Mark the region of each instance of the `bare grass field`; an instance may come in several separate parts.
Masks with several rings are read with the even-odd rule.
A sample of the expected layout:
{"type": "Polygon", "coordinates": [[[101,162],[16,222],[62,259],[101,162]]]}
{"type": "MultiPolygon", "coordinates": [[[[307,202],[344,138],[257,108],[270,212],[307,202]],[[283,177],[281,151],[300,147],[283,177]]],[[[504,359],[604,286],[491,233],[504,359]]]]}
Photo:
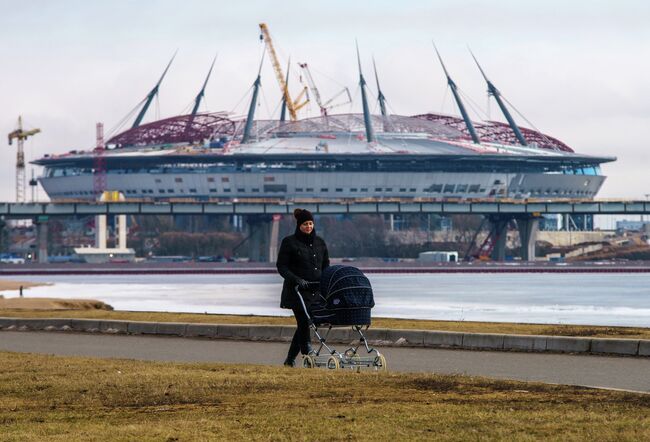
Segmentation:
{"type": "Polygon", "coordinates": [[[361,373],[259,366],[167,363],[51,356],[0,352],[0,424],[4,441],[128,440],[457,440],[650,440],[650,395],[531,383],[493,381],[480,378],[426,374],[361,373]]]}

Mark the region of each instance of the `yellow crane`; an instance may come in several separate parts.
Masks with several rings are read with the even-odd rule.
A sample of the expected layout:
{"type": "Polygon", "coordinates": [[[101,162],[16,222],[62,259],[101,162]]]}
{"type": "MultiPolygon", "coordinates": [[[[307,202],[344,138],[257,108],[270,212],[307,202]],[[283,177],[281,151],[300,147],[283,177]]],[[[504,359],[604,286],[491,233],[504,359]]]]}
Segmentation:
{"type": "Polygon", "coordinates": [[[40,132],[40,129],[23,130],[22,121],[22,117],[19,115],[18,122],[18,128],[8,134],[8,141],[10,146],[15,138],[17,142],[16,179],[16,202],[25,202],[25,170],[24,147],[24,142],[27,138],[40,132]]]}
{"type": "Polygon", "coordinates": [[[285,78],[276,53],[273,44],[267,25],[264,23],[260,23],[259,26],[261,31],[261,35],[266,45],[281,91],[292,121],[297,121],[297,111],[309,103],[309,99],[307,97],[301,104],[300,101],[307,92],[308,88],[305,86],[294,102],[291,98],[285,78]]]}

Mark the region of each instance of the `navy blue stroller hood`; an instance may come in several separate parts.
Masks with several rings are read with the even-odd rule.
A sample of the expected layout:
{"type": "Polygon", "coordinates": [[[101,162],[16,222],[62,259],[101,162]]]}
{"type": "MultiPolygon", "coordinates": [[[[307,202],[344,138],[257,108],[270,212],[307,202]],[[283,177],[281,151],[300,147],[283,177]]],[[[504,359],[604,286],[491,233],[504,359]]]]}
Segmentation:
{"type": "Polygon", "coordinates": [[[360,270],[354,267],[341,265],[327,267],[322,273],[320,287],[322,302],[311,307],[312,320],[317,324],[324,323],[335,325],[370,325],[371,321],[370,310],[375,305],[372,288],[368,279],[360,270]]]}

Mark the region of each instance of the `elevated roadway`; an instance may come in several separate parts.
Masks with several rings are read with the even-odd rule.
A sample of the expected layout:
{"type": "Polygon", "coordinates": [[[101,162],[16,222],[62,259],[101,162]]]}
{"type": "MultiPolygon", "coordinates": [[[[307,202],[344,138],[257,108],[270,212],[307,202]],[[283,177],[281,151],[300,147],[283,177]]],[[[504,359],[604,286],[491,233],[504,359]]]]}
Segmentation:
{"type": "Polygon", "coordinates": [[[402,200],[370,199],[356,200],[326,201],[212,201],[182,201],[160,202],[133,201],[123,202],[93,202],[89,201],[20,203],[0,202],[0,216],[17,219],[24,218],[36,218],[40,216],[107,215],[209,215],[213,214],[232,215],[261,215],[290,214],[296,207],[305,208],[317,214],[394,214],[423,213],[447,215],[458,214],[499,215],[517,216],[524,215],[538,216],[545,214],[586,214],[597,215],[620,214],[650,214],[650,202],[629,200],[582,200],[578,201],[546,200],[477,200],[467,201],[461,200],[447,201],[406,199],[402,200]]]}
{"type": "Polygon", "coordinates": [[[491,243],[489,254],[495,261],[505,260],[506,234],[509,225],[516,224],[520,236],[522,260],[529,261],[535,256],[535,243],[539,217],[546,214],[591,215],[621,214],[638,215],[650,214],[650,201],[618,200],[540,200],[482,199],[473,200],[377,199],[365,199],[327,201],[259,200],[198,201],[190,200],[157,202],[140,200],[103,202],[85,201],[66,201],[23,203],[0,202],[0,217],[7,219],[32,219],[39,224],[39,260],[46,263],[47,221],[50,217],[79,216],[147,215],[236,215],[246,217],[251,228],[252,261],[271,261],[277,253],[277,222],[278,216],[291,214],[296,207],[305,208],[316,214],[388,214],[433,214],[446,215],[471,214],[485,216],[489,222],[491,243]]]}

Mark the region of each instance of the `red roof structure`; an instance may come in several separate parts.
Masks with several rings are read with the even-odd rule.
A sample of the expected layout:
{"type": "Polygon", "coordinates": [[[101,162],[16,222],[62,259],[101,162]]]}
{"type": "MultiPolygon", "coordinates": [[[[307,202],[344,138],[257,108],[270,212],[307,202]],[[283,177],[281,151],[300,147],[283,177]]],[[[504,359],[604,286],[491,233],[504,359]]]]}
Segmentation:
{"type": "Polygon", "coordinates": [[[107,143],[118,147],[129,146],[149,145],[179,143],[194,143],[217,138],[221,136],[234,136],[236,128],[236,122],[228,118],[225,113],[203,113],[203,114],[175,116],[139,126],[123,132],[111,138],[107,143]]]}
{"type": "MultiPolygon", "coordinates": [[[[513,131],[508,124],[494,121],[489,121],[480,123],[472,122],[481,141],[515,146],[520,144],[513,131]]],[[[557,150],[570,153],[575,152],[568,145],[555,138],[531,129],[520,127],[522,133],[528,143],[544,149],[557,150]]],[[[416,115],[415,118],[439,122],[452,127],[460,131],[464,134],[466,139],[471,141],[471,137],[464,121],[462,118],[439,114],[428,113],[426,114],[416,115]]]]}

